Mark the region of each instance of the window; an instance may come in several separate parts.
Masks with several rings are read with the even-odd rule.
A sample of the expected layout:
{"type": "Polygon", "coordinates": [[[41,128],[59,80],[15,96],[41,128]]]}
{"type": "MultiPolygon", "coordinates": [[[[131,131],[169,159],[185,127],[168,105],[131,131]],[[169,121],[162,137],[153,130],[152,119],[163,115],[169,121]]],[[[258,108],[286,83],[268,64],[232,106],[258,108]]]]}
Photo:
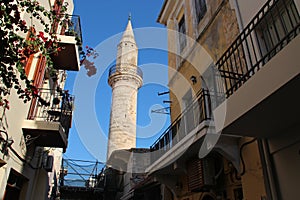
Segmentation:
{"type": "Polygon", "coordinates": [[[33,85],[37,88],[41,88],[43,85],[44,78],[47,61],[46,63],[46,57],[42,55],[40,55],[39,58],[38,63],[37,63],[34,75],[33,81],[33,85]]]}
{"type": "Polygon", "coordinates": [[[195,6],[196,12],[197,22],[199,23],[204,16],[207,11],[206,2],[205,0],[195,0],[195,6]]]}
{"type": "Polygon", "coordinates": [[[180,52],[182,52],[184,48],[185,48],[187,43],[186,38],[186,30],[185,19],[184,15],[183,15],[179,22],[178,27],[179,34],[179,38],[180,52]]]}
{"type": "Polygon", "coordinates": [[[6,188],[5,194],[3,199],[5,200],[18,199],[22,199],[20,198],[21,194],[21,191],[23,187],[25,182],[27,182],[27,179],[17,172],[12,169],[11,170],[11,171],[8,178],[6,188]]]}
{"type": "MultiPolygon", "coordinates": [[[[28,78],[30,71],[35,52],[31,51],[28,47],[27,49],[23,49],[23,54],[24,60],[22,62],[24,65],[25,74],[26,74],[28,78]]],[[[30,27],[28,32],[27,33],[26,40],[30,41],[31,39],[32,41],[32,36],[36,34],[35,28],[34,27],[30,27]]]]}
{"type": "MultiPolygon", "coordinates": [[[[43,83],[46,66],[46,57],[42,55],[40,55],[37,65],[35,70],[34,79],[33,85],[38,89],[42,87],[43,83]]],[[[37,98],[33,98],[31,102],[30,108],[29,109],[28,118],[29,120],[33,120],[36,114],[37,110],[37,98]]]]}
{"type": "Polygon", "coordinates": [[[276,2],[274,7],[270,10],[264,19],[259,23],[258,28],[258,33],[261,37],[261,42],[265,48],[263,51],[263,56],[268,52],[272,51],[275,46],[291,31],[296,27],[300,20],[298,12],[293,0],[281,0],[276,2]]]}

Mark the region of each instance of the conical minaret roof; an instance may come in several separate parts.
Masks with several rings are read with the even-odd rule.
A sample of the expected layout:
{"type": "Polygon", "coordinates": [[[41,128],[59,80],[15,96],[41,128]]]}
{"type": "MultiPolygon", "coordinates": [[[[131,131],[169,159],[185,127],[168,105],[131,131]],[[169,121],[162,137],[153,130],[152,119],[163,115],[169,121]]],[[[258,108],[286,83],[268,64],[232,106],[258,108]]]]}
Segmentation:
{"type": "Polygon", "coordinates": [[[135,39],[132,27],[131,21],[131,17],[129,15],[128,22],[127,26],[124,32],[121,40],[120,43],[125,42],[129,42],[136,43],[135,40],[135,39]]]}

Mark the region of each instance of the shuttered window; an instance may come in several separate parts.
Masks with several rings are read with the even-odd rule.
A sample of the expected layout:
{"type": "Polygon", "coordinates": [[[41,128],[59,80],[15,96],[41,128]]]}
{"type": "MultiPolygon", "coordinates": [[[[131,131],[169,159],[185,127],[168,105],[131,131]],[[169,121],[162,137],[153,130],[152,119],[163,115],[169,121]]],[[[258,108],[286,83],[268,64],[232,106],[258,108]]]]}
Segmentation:
{"type": "Polygon", "coordinates": [[[206,1],[204,0],[195,0],[195,6],[196,12],[197,22],[199,23],[206,13],[207,11],[206,1]]]}
{"type": "MultiPolygon", "coordinates": [[[[33,84],[36,88],[41,88],[43,85],[44,78],[46,66],[46,57],[42,55],[40,55],[35,71],[34,75],[33,84]]],[[[35,117],[37,110],[37,98],[34,97],[31,102],[31,103],[28,115],[28,119],[33,120],[35,117]]]]}
{"type": "Polygon", "coordinates": [[[185,48],[187,43],[186,38],[186,31],[185,16],[183,15],[179,22],[178,26],[179,38],[180,52],[182,52],[184,48],[185,48]]]}
{"type": "MultiPolygon", "coordinates": [[[[34,54],[30,54],[28,58],[27,56],[29,55],[24,55],[22,56],[26,56],[26,60],[23,61],[24,65],[24,68],[26,76],[28,77],[28,75],[29,75],[32,64],[33,58],[34,58],[34,54]]],[[[36,32],[34,27],[30,27],[30,28],[27,34],[26,39],[26,40],[30,40],[31,39],[31,35],[34,34],[35,36],[36,32]]],[[[26,50],[23,50],[23,54],[24,52],[26,50]]]]}

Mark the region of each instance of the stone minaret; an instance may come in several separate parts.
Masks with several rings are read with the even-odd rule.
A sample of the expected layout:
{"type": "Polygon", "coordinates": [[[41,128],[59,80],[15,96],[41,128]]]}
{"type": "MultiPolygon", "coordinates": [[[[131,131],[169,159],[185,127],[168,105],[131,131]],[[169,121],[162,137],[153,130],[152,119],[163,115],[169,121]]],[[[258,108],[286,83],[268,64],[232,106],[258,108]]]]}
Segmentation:
{"type": "Polygon", "coordinates": [[[114,150],[136,148],[136,121],[137,99],[137,94],[138,90],[142,85],[142,72],[137,66],[138,51],[133,32],[130,18],[129,18],[127,27],[119,44],[118,49],[116,65],[110,68],[108,82],[112,89],[112,98],[109,133],[107,156],[107,161],[114,150]]]}

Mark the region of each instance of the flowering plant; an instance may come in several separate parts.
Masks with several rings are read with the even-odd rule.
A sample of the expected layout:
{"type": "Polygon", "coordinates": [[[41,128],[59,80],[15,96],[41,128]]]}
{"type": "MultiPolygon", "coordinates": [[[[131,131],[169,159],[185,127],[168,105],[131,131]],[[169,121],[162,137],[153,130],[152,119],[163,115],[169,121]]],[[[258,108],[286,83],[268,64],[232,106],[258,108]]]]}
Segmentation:
{"type": "Polygon", "coordinates": [[[51,10],[47,10],[39,4],[38,0],[2,0],[0,3],[0,34],[1,38],[0,45],[0,83],[3,90],[0,90],[0,106],[8,107],[8,102],[7,98],[10,93],[11,88],[16,89],[20,99],[22,99],[25,103],[30,100],[32,96],[38,95],[35,87],[29,79],[27,78],[24,67],[27,59],[33,54],[39,52],[46,57],[47,66],[51,68],[53,64],[49,55],[57,53],[61,50],[58,46],[58,41],[56,34],[50,26],[50,24],[54,24],[58,22],[62,22],[64,17],[64,13],[67,9],[67,4],[62,5],[62,1],[57,1],[61,7],[59,11],[53,8],[51,10]],[[25,20],[21,18],[21,12],[25,12],[30,15],[31,21],[34,19],[40,23],[44,29],[36,34],[30,28],[35,26],[37,24],[28,24],[25,20]],[[29,33],[29,37],[27,38],[20,36],[29,33]],[[24,82],[25,88],[21,82],[24,82]]]}
{"type": "Polygon", "coordinates": [[[96,74],[97,70],[97,69],[94,64],[94,62],[92,62],[87,58],[91,58],[95,60],[99,55],[99,53],[95,50],[92,48],[88,46],[86,46],[86,52],[82,51],[81,52],[81,57],[80,64],[84,66],[87,71],[87,75],[90,77],[96,74]]]}

